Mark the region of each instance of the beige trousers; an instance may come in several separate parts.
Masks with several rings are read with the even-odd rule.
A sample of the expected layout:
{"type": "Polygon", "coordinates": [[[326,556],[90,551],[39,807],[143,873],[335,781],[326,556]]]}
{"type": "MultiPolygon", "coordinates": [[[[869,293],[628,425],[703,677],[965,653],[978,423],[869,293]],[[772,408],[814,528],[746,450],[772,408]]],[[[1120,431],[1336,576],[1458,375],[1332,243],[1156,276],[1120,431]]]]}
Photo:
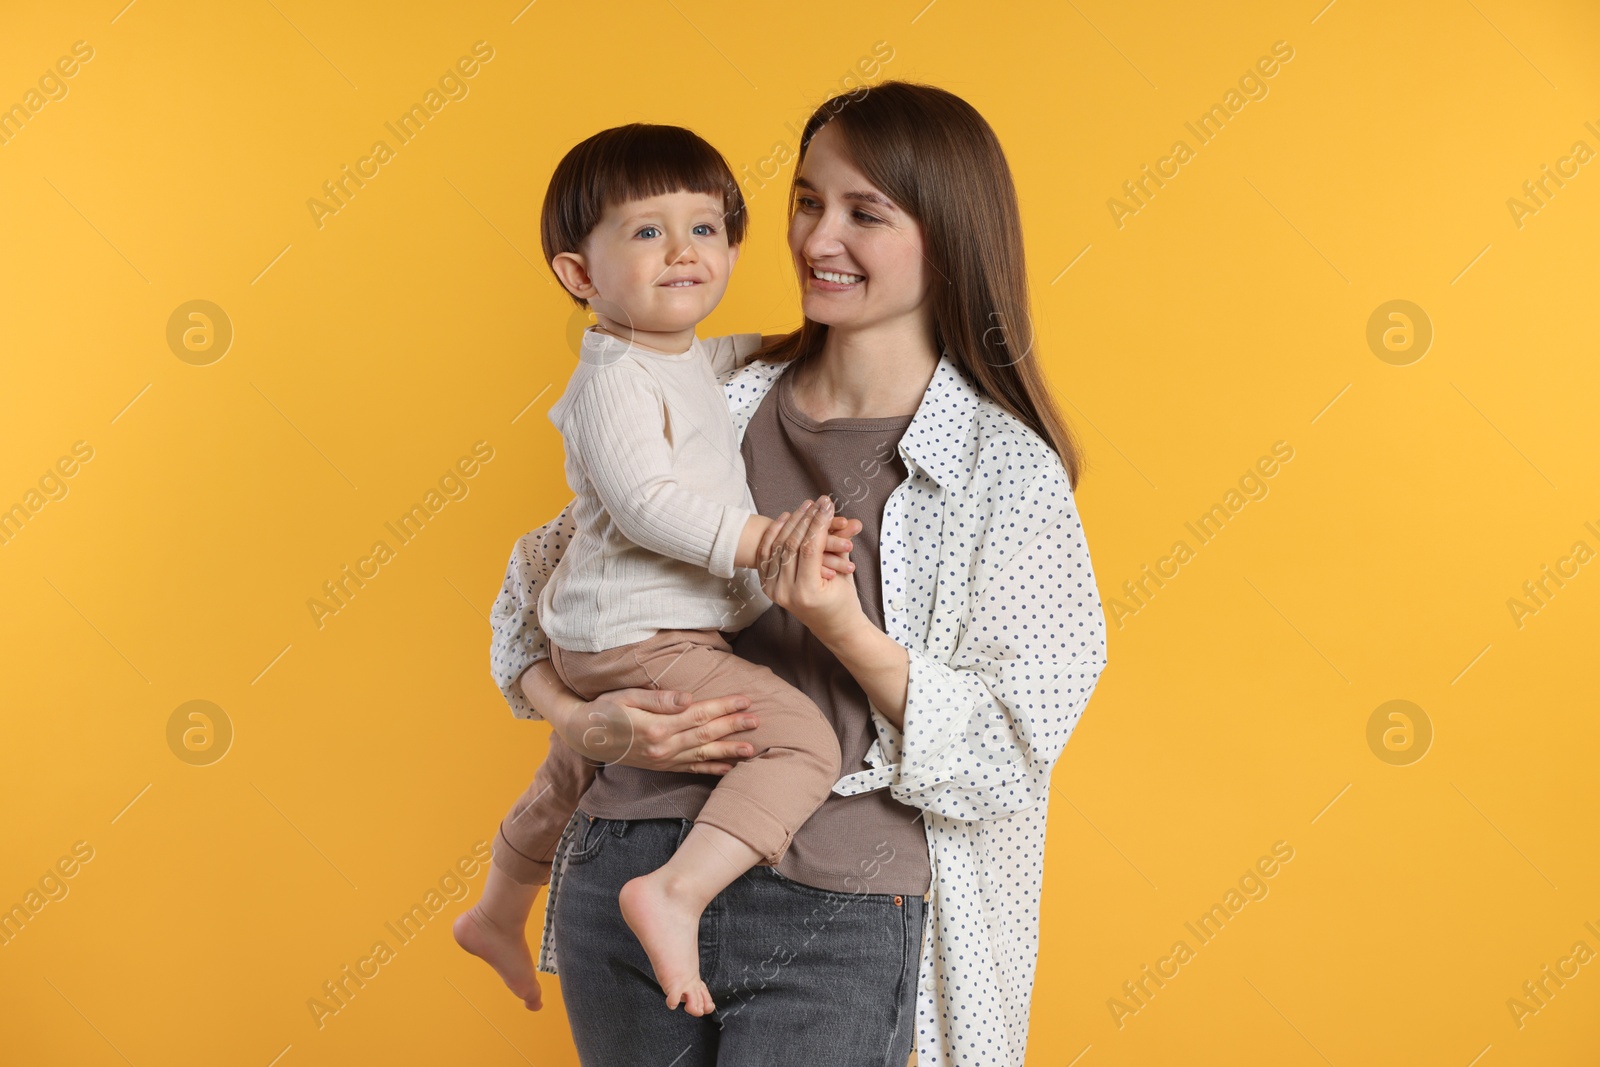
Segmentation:
{"type": "MultiPolygon", "coordinates": [[[[718,630],[666,629],[643,641],[593,653],[565,651],[551,644],[551,661],[565,685],[587,701],[614,690],[629,688],[667,689],[691,693],[696,701],[738,694],[747,696],[760,725],[737,738],[753,745],[755,756],[737,761],[733,769],[721,778],[694,821],[721,829],[755,849],[763,865],[775,865],[787,850],[797,829],[824,802],[840,775],[840,751],[836,733],[819,708],[806,696],[765,667],[738,658],[718,630]]],[[[493,847],[493,864],[521,884],[547,884],[558,841],[581,797],[593,781],[596,767],[552,733],[549,752],[529,787],[503,819],[493,847]]]]}

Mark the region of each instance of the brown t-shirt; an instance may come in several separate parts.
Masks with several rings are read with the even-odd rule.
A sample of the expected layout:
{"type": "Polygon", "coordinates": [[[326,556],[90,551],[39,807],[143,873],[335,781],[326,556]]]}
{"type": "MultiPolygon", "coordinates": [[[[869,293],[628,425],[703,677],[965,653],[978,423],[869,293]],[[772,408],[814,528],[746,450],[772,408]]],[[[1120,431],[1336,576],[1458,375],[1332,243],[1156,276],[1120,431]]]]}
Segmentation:
{"type": "MultiPolygon", "coordinates": [[[[883,630],[878,544],[886,498],[908,475],[896,448],[912,417],[811,419],[797,408],[790,390],[790,372],[785,371],[765,396],[747,427],[741,450],[754,503],[760,514],[774,517],[824,493],[832,495],[837,514],[861,520],[864,529],[853,539],[854,580],[865,615],[883,630]]],[[[894,801],[886,788],[850,796],[831,794],[796,833],[776,870],[797,882],[838,892],[926,894],[932,881],[921,810],[894,801]]],[[[869,768],[863,757],[876,737],[865,693],[829,650],[784,608],[775,604],[748,627],[728,637],[735,654],[766,667],[814,701],[833,725],[841,746],[842,775],[869,768]]],[[[586,812],[605,818],[695,818],[719,777],[648,771],[616,765],[600,768],[581,805],[586,812]]]]}

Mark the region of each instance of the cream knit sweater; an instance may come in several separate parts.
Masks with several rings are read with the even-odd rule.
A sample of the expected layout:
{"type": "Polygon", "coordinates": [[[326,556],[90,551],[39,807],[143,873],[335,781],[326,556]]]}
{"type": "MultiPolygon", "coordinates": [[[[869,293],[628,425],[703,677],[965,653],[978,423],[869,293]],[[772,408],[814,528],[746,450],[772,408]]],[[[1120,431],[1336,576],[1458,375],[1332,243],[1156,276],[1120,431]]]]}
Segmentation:
{"type": "Polygon", "coordinates": [[[762,342],[760,334],[739,334],[693,342],[687,352],[671,356],[649,351],[591,328],[584,334],[579,363],[548,416],[564,437],[566,479],[576,498],[572,508],[577,531],[539,597],[539,622],[549,639],[565,651],[595,652],[643,640],[663,628],[742,630],[770,607],[754,568],[734,568],[735,549],[754,508],[737,439],[719,377],[743,365],[762,342]]]}

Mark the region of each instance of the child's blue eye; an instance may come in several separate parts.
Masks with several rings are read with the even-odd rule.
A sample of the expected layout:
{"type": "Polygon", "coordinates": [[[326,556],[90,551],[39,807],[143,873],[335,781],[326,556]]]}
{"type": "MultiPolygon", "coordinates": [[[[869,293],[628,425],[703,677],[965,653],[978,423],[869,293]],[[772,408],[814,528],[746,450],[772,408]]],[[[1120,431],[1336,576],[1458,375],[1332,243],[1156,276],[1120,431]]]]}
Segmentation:
{"type": "Polygon", "coordinates": [[[702,236],[710,236],[716,232],[715,227],[710,224],[698,224],[695,228],[696,231],[706,231],[702,236]]]}
{"type": "Polygon", "coordinates": [[[637,236],[644,235],[647,231],[652,231],[656,233],[660,232],[658,228],[653,226],[648,226],[641,229],[636,235],[637,236]]]}

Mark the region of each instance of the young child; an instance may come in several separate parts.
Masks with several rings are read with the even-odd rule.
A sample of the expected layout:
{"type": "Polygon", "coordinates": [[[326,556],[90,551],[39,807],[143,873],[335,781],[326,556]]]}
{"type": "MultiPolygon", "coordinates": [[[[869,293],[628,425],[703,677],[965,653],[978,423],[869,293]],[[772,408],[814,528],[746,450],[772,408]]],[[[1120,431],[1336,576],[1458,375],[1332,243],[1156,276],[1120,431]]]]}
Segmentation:
{"type": "MultiPolygon", "coordinates": [[[[542,207],[542,240],[547,260],[577,304],[591,308],[598,322],[584,333],[579,364],[549,416],[563,435],[577,531],[540,595],[539,616],[557,675],[585,700],[621,688],[676,688],[702,699],[746,693],[760,723],[744,737],[756,752],[721,777],[677,853],[658,870],[628,881],[618,897],[623,916],[645,950],[669,1007],[706,1015],[716,1007],[699,973],[698,924],[705,905],[752,865],[778,863],[797,829],[826,798],[840,775],[838,738],[817,705],[765,668],[738,659],[721,633],[745,628],[772,605],[762,592],[754,557],[772,520],[755,513],[735,432],[717,376],[739,365],[761,344],[759,334],[699,341],[694,330],[722,298],[745,231],[744,201],[722,156],[697,135],[680,127],[637,124],[602,131],[573,148],[556,167],[542,207]]],[[[553,733],[548,757],[500,826],[482,900],[455,922],[457,942],[491,964],[531,1010],[541,1007],[540,993],[524,931],[538,886],[549,882],[557,842],[596,770],[553,733]]],[[[843,557],[850,542],[833,535],[827,551],[843,557]]],[[[831,535],[851,528],[835,515],[831,535]]]]}

